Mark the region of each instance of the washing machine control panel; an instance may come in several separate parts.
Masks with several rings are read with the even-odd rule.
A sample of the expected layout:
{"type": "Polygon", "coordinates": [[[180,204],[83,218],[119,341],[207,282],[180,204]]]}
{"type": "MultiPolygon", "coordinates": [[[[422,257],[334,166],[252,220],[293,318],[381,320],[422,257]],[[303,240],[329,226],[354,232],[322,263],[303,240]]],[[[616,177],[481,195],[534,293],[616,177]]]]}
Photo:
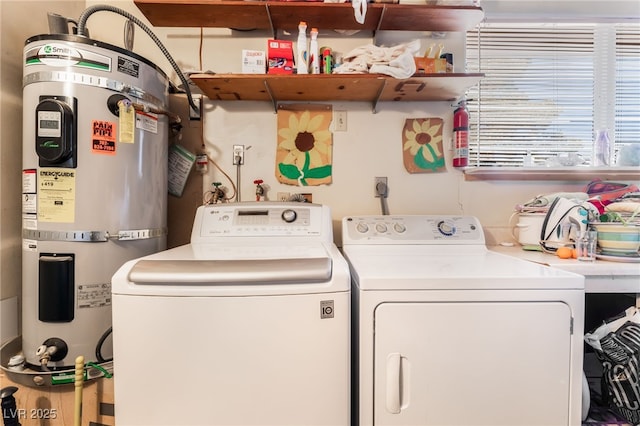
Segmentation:
{"type": "Polygon", "coordinates": [[[279,236],[308,236],[321,235],[325,231],[326,214],[320,205],[297,203],[254,203],[240,204],[218,204],[202,207],[196,216],[192,236],[200,238],[224,236],[230,237],[279,236]]]}
{"type": "Polygon", "coordinates": [[[384,215],[374,216],[355,216],[343,218],[343,244],[480,244],[485,245],[484,234],[482,228],[477,218],[470,216],[404,215],[384,215]]]}

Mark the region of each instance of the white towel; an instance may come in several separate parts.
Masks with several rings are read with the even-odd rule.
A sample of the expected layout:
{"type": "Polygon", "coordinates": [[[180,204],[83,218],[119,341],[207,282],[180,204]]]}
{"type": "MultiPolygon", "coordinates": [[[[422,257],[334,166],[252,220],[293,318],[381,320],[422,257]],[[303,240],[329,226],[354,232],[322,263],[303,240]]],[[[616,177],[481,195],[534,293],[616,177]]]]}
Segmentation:
{"type": "Polygon", "coordinates": [[[382,64],[373,64],[368,71],[371,73],[378,73],[388,75],[400,79],[409,78],[415,73],[416,67],[413,55],[408,52],[404,52],[399,56],[388,63],[388,65],[382,64]]]}
{"type": "Polygon", "coordinates": [[[381,47],[370,44],[356,48],[344,55],[344,62],[332,71],[337,74],[354,73],[380,73],[392,76],[396,78],[407,78],[413,75],[416,71],[415,62],[413,58],[419,50],[420,46],[420,40],[414,40],[414,41],[391,47],[381,47]]]}

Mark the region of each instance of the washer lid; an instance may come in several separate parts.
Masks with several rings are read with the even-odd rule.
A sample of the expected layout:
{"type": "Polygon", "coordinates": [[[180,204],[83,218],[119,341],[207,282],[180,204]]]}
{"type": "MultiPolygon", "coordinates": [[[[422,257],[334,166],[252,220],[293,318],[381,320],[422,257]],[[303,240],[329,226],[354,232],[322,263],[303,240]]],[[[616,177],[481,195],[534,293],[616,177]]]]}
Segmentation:
{"type": "Polygon", "coordinates": [[[286,246],[283,241],[273,239],[271,245],[262,239],[256,239],[255,244],[188,244],[126,262],[112,277],[112,294],[160,296],[233,296],[284,295],[341,292],[348,292],[350,288],[350,277],[347,262],[334,244],[308,241],[290,241],[286,246]]]}
{"type": "Polygon", "coordinates": [[[310,283],[324,282],[330,280],[332,273],[331,260],[328,256],[318,258],[291,259],[209,260],[183,260],[179,259],[169,260],[140,260],[135,263],[128,275],[129,280],[136,284],[169,284],[184,283],[210,285],[223,284],[227,285],[236,284],[267,284],[310,283]]]}

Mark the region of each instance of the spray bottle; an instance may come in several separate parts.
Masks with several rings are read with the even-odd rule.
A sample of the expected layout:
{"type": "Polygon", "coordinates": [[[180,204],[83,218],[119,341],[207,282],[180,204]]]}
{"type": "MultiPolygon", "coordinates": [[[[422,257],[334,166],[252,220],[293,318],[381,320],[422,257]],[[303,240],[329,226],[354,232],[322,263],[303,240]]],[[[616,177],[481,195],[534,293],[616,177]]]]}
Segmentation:
{"type": "Polygon", "coordinates": [[[318,43],[317,37],[318,35],[318,28],[312,28],[310,32],[311,40],[310,38],[309,59],[309,73],[314,74],[320,74],[320,63],[318,43]]]}
{"type": "Polygon", "coordinates": [[[458,104],[458,106],[454,112],[453,124],[454,138],[454,143],[453,166],[456,167],[464,167],[468,166],[468,158],[469,150],[468,146],[469,126],[469,113],[466,104],[466,100],[462,99],[458,104]]]}
{"type": "Polygon", "coordinates": [[[306,33],[307,25],[305,21],[300,21],[298,28],[299,28],[299,31],[297,43],[297,56],[296,58],[297,74],[308,74],[307,59],[307,40],[306,33]]]}
{"type": "Polygon", "coordinates": [[[611,147],[610,140],[608,134],[608,130],[604,129],[597,132],[593,150],[592,163],[593,166],[609,166],[611,157],[611,147]]]}

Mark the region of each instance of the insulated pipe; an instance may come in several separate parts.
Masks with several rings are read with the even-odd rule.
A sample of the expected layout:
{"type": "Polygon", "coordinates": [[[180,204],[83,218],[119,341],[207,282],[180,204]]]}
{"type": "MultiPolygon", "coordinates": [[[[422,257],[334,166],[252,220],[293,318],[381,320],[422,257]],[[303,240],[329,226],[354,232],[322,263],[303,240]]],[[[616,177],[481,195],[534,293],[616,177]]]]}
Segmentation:
{"type": "Polygon", "coordinates": [[[143,29],[147,33],[160,49],[177,74],[184,86],[190,106],[198,113],[199,109],[193,99],[189,85],[186,79],[176,63],[166,48],[156,35],[141,21],[133,15],[126,11],[116,7],[108,5],[95,5],[89,7],[83,11],[78,20],[77,33],[80,36],[85,36],[86,28],[86,23],[89,17],[94,13],[100,11],[109,11],[125,17],[143,29]]]}

